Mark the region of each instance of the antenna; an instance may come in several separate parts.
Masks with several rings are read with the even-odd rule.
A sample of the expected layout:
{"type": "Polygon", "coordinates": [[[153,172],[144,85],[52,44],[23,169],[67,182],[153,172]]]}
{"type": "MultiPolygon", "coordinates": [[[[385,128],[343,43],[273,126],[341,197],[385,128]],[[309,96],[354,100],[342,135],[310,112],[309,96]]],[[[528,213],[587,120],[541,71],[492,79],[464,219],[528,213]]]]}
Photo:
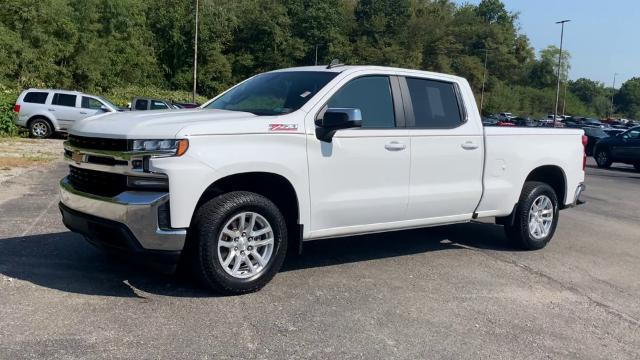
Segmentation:
{"type": "Polygon", "coordinates": [[[333,59],[330,64],[325,68],[330,69],[335,67],[344,66],[343,62],[342,64],[338,59],[333,59]]]}

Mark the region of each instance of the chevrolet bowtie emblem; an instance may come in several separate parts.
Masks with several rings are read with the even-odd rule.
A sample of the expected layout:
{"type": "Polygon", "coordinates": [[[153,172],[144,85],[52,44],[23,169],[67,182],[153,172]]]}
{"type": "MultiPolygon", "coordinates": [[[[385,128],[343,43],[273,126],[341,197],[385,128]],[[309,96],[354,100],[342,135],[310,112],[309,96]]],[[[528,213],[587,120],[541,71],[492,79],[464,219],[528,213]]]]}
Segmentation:
{"type": "Polygon", "coordinates": [[[72,154],[71,159],[78,164],[79,164],[84,161],[84,154],[81,153],[77,151],[74,151],[72,154]]]}

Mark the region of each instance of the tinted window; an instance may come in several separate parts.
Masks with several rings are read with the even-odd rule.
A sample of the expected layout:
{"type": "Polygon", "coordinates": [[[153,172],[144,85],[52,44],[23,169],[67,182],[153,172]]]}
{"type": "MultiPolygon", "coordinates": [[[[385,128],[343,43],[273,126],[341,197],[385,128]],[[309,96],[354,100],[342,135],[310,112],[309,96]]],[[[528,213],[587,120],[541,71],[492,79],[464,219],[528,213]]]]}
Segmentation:
{"type": "Polygon", "coordinates": [[[634,129],[629,131],[624,135],[627,137],[631,139],[640,139],[640,129],[634,129]]]}
{"type": "Polygon", "coordinates": [[[44,104],[46,101],[48,94],[49,93],[43,92],[30,92],[25,95],[23,101],[29,103],[33,103],[44,104]]]}
{"type": "Polygon", "coordinates": [[[456,93],[454,84],[450,83],[424,79],[406,78],[409,89],[415,118],[415,127],[420,128],[431,128],[435,129],[444,128],[453,128],[458,126],[462,123],[462,119],[456,93]]]}
{"type": "Polygon", "coordinates": [[[82,108],[93,109],[100,109],[103,105],[101,102],[96,99],[88,97],[82,97],[82,108]]]}
{"type": "Polygon", "coordinates": [[[362,128],[391,128],[395,127],[395,120],[390,83],[388,76],[368,76],[352,80],[339,90],[329,101],[327,107],[330,108],[356,108],[360,110],[362,115],[362,128]]]}
{"type": "Polygon", "coordinates": [[[152,100],[150,109],[152,110],[163,109],[167,109],[168,107],[164,102],[156,100],[152,100]]]}
{"type": "Polygon", "coordinates": [[[148,100],[137,100],[135,104],[135,109],[138,110],[147,110],[148,104],[148,100]]]}
{"type": "Polygon", "coordinates": [[[206,108],[249,112],[259,115],[274,115],[290,113],[300,108],[334,77],[338,73],[329,72],[295,71],[289,72],[277,72],[261,74],[254,77],[237,86],[206,106],[206,108]]]}
{"type": "Polygon", "coordinates": [[[71,107],[75,107],[76,103],[76,95],[75,95],[56,93],[53,98],[52,103],[52,105],[66,106],[71,107]]]}

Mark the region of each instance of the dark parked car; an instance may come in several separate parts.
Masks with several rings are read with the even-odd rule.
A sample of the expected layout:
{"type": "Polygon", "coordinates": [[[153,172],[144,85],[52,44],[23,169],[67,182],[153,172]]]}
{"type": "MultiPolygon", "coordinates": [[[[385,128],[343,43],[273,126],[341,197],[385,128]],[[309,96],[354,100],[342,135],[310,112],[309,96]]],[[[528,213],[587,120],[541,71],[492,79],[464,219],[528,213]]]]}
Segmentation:
{"type": "Polygon", "coordinates": [[[625,129],[615,128],[604,128],[603,131],[609,136],[616,136],[626,131],[625,129]]]}
{"type": "Polygon", "coordinates": [[[537,127],[538,125],[537,121],[533,119],[529,118],[517,117],[512,119],[509,121],[515,124],[515,126],[522,127],[537,127]]]}
{"type": "Polygon", "coordinates": [[[162,100],[150,98],[137,97],[132,99],[131,106],[130,110],[134,111],[157,110],[162,110],[175,109],[169,101],[162,100]]]}
{"type": "Polygon", "coordinates": [[[591,156],[593,155],[593,151],[597,142],[604,138],[608,138],[609,136],[602,128],[590,127],[584,127],[583,129],[588,139],[588,142],[585,149],[586,155],[591,156]]]}
{"type": "Polygon", "coordinates": [[[610,167],[613,162],[620,162],[634,165],[635,169],[640,171],[640,127],[636,127],[628,130],[623,133],[616,136],[604,138],[598,141],[595,147],[594,154],[595,159],[599,167],[604,168],[610,167]]]}

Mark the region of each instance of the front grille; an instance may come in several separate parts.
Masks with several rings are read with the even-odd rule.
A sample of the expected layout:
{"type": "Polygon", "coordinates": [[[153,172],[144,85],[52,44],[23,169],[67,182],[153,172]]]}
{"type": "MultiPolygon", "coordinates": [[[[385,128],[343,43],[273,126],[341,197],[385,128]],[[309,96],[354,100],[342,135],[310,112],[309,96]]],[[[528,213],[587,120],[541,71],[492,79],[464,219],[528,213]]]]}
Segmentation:
{"type": "Polygon", "coordinates": [[[70,171],[67,178],[73,187],[80,191],[100,196],[111,197],[115,196],[127,190],[127,176],[125,175],[85,169],[70,166],[70,171]]]}
{"type": "Polygon", "coordinates": [[[128,140],[124,139],[115,139],[92,137],[86,137],[71,135],[70,134],[68,138],[70,145],[76,147],[86,149],[102,150],[113,151],[128,151],[128,140]]]}

